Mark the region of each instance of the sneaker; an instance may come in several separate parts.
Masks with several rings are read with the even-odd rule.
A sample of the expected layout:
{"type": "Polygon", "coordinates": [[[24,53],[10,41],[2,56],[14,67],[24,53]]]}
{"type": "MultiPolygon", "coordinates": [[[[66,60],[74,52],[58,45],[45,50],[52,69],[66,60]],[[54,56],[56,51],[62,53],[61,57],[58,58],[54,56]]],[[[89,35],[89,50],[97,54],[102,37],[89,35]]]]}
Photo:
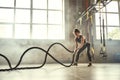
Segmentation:
{"type": "Polygon", "coordinates": [[[88,67],[91,67],[92,65],[92,63],[89,63],[88,67]]]}
{"type": "Polygon", "coordinates": [[[78,66],[78,63],[73,63],[74,66],[78,66]]]}

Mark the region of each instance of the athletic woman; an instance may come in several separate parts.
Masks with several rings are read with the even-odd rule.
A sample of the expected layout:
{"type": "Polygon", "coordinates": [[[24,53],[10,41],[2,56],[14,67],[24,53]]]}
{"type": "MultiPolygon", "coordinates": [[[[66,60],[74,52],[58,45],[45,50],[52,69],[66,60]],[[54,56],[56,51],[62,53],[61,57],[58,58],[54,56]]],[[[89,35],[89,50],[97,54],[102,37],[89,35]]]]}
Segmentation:
{"type": "Polygon", "coordinates": [[[87,48],[87,54],[89,62],[89,63],[88,67],[92,66],[92,61],[90,51],[90,43],[87,42],[85,38],[80,32],[78,29],[75,29],[73,33],[75,37],[75,45],[76,45],[75,49],[76,57],[74,62],[74,66],[75,64],[77,66],[79,58],[79,56],[83,50],[87,48]]]}

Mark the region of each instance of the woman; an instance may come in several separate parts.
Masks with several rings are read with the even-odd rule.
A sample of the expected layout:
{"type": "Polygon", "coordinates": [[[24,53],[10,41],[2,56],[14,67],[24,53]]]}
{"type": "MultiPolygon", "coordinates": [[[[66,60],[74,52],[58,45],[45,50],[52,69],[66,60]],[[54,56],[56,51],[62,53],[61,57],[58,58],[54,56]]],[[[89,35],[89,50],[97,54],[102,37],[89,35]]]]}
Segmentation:
{"type": "Polygon", "coordinates": [[[84,36],[82,35],[78,29],[75,29],[73,33],[74,33],[75,38],[75,42],[76,46],[75,48],[76,58],[74,64],[75,65],[77,66],[79,58],[80,53],[85,49],[87,48],[87,55],[89,60],[89,64],[88,67],[92,66],[92,61],[90,53],[90,43],[86,42],[86,40],[84,36]]]}

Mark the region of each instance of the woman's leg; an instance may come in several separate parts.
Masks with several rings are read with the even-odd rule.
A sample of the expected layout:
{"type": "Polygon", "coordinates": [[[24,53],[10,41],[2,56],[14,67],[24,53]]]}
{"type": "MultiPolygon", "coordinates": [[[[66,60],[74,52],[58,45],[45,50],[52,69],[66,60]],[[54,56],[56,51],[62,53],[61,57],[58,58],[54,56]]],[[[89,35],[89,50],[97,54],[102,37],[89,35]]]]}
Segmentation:
{"type": "Polygon", "coordinates": [[[84,44],[82,48],[78,50],[80,51],[77,52],[76,58],[75,62],[76,60],[75,64],[76,62],[76,66],[77,65],[79,58],[80,53],[85,49],[87,48],[87,55],[90,62],[90,64],[87,66],[91,66],[91,61],[92,61],[90,51],[90,43],[85,43],[87,44],[84,44]]]}
{"type": "Polygon", "coordinates": [[[76,60],[75,59],[76,62],[74,63],[78,63],[80,53],[86,48],[86,45],[83,45],[83,47],[79,49],[78,53],[77,51],[76,60]]]}
{"type": "Polygon", "coordinates": [[[86,43],[87,49],[87,54],[89,62],[89,63],[88,67],[92,66],[92,61],[90,51],[90,43],[86,43]]]}
{"type": "Polygon", "coordinates": [[[90,51],[90,43],[86,43],[87,51],[88,60],[91,62],[92,61],[90,51]]]}

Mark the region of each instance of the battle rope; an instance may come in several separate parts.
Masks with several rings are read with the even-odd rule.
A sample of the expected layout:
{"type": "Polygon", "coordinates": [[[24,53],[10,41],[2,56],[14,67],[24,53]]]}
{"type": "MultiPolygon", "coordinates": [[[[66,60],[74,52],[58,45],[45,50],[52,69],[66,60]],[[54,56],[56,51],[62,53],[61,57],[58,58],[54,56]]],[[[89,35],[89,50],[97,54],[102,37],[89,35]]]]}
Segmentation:
{"type": "Polygon", "coordinates": [[[59,43],[55,43],[51,44],[47,50],[42,49],[44,48],[36,47],[31,47],[24,51],[21,56],[19,61],[18,62],[15,67],[12,67],[12,66],[9,59],[5,56],[2,54],[0,54],[0,56],[4,58],[7,62],[9,66],[9,69],[0,69],[0,71],[9,71],[18,70],[31,69],[36,69],[41,68],[45,65],[47,58],[47,56],[51,57],[52,59],[63,66],[68,67],[72,66],[73,62],[74,62],[74,58],[75,54],[72,54],[72,60],[70,64],[68,65],[66,65],[61,62],[52,56],[49,52],[51,48],[55,45],[60,45],[61,46],[67,51],[71,53],[74,53],[74,51],[71,51],[64,46],[63,44],[59,43]],[[44,62],[39,66],[35,67],[19,67],[21,63],[24,56],[28,51],[33,50],[33,49],[37,49],[43,51],[45,54],[44,62]]]}

